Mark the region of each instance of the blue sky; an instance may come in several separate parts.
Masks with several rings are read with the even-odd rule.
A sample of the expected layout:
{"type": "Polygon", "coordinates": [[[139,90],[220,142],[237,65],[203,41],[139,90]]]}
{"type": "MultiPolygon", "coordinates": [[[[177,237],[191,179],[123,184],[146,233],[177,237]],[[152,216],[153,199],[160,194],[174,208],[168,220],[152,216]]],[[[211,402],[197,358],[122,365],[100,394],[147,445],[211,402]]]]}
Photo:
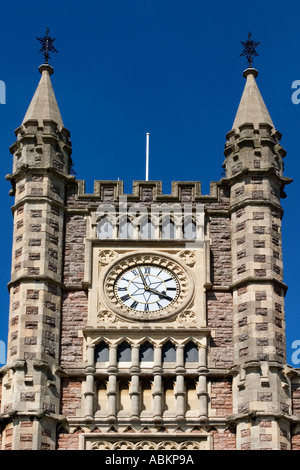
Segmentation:
{"type": "Polygon", "coordinates": [[[203,194],[208,194],[210,181],[218,181],[222,175],[223,152],[226,134],[231,128],[245,82],[242,73],[246,66],[245,59],[239,56],[250,29],[255,41],[261,41],[254,65],[259,71],[257,82],[276,127],[283,135],[281,143],[286,150],[285,175],[295,180],[286,190],[287,198],[282,201],[285,213],[283,221],[284,281],[289,287],[286,300],[288,362],[292,364],[292,342],[300,339],[298,296],[299,282],[299,208],[298,204],[300,167],[300,106],[292,103],[292,82],[300,79],[300,2],[296,1],[253,0],[247,3],[234,0],[208,2],[199,0],[103,0],[79,2],[70,0],[45,2],[26,0],[26,9],[22,1],[16,0],[1,7],[0,56],[0,79],[6,83],[6,105],[0,105],[0,148],[1,160],[0,191],[3,225],[0,234],[2,257],[0,276],[0,340],[6,341],[9,297],[7,287],[10,277],[12,230],[11,207],[14,201],[8,194],[10,187],[4,176],[12,171],[12,157],[8,150],[15,140],[14,131],[21,123],[40,78],[38,67],[42,61],[36,36],[42,37],[48,26],[58,52],[50,62],[55,70],[52,81],[65,126],[71,131],[76,178],[86,180],[86,192],[93,192],[93,180],[122,179],[126,192],[132,193],[132,180],[145,179],[145,134],[150,131],[150,179],[163,181],[163,191],[169,194],[172,180],[201,180],[203,194]]]}

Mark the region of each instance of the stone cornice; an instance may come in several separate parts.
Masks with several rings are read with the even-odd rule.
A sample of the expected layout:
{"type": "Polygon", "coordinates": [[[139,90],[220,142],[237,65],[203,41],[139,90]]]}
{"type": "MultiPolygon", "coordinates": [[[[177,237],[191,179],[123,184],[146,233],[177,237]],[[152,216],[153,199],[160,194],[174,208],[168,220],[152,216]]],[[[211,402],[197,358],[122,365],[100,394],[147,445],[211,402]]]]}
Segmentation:
{"type": "Polygon", "coordinates": [[[294,181],[290,178],[278,175],[273,167],[271,167],[267,169],[256,169],[244,168],[240,171],[234,175],[230,177],[226,177],[221,179],[220,183],[226,183],[231,186],[235,183],[248,176],[263,176],[271,178],[274,181],[278,183],[283,186],[289,184],[294,181]]]}

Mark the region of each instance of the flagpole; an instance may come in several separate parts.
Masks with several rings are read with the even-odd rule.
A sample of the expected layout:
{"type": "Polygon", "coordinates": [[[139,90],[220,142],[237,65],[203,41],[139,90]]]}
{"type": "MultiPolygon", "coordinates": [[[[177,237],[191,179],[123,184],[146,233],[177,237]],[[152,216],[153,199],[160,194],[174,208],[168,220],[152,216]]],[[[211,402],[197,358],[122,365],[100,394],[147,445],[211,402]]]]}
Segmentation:
{"type": "Polygon", "coordinates": [[[150,133],[146,133],[146,181],[150,180],[149,179],[149,139],[150,133]]]}

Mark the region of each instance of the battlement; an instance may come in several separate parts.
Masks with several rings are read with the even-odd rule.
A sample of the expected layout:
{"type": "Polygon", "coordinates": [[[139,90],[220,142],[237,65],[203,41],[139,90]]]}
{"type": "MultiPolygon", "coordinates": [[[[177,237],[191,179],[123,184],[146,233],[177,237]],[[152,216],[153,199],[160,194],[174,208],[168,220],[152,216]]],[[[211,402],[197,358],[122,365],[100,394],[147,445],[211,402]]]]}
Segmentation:
{"type": "Polygon", "coordinates": [[[147,204],[154,202],[161,203],[185,203],[202,202],[210,200],[218,200],[218,188],[223,184],[219,182],[210,182],[210,195],[201,195],[201,183],[197,181],[172,181],[171,194],[163,194],[162,181],[133,181],[132,192],[131,194],[124,193],[124,185],[123,181],[105,180],[98,180],[94,181],[94,193],[85,193],[85,180],[77,180],[77,197],[80,199],[96,199],[102,202],[110,203],[117,202],[121,196],[126,197],[129,202],[141,202],[147,204]]]}

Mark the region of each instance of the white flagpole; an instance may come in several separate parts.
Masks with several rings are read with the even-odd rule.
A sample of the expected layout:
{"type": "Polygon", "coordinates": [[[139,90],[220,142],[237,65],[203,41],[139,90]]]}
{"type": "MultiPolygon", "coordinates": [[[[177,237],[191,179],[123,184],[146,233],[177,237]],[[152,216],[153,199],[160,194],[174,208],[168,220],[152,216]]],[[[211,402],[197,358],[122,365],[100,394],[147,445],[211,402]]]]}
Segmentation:
{"type": "Polygon", "coordinates": [[[149,179],[149,139],[150,133],[146,133],[146,181],[150,180],[149,179]]]}

